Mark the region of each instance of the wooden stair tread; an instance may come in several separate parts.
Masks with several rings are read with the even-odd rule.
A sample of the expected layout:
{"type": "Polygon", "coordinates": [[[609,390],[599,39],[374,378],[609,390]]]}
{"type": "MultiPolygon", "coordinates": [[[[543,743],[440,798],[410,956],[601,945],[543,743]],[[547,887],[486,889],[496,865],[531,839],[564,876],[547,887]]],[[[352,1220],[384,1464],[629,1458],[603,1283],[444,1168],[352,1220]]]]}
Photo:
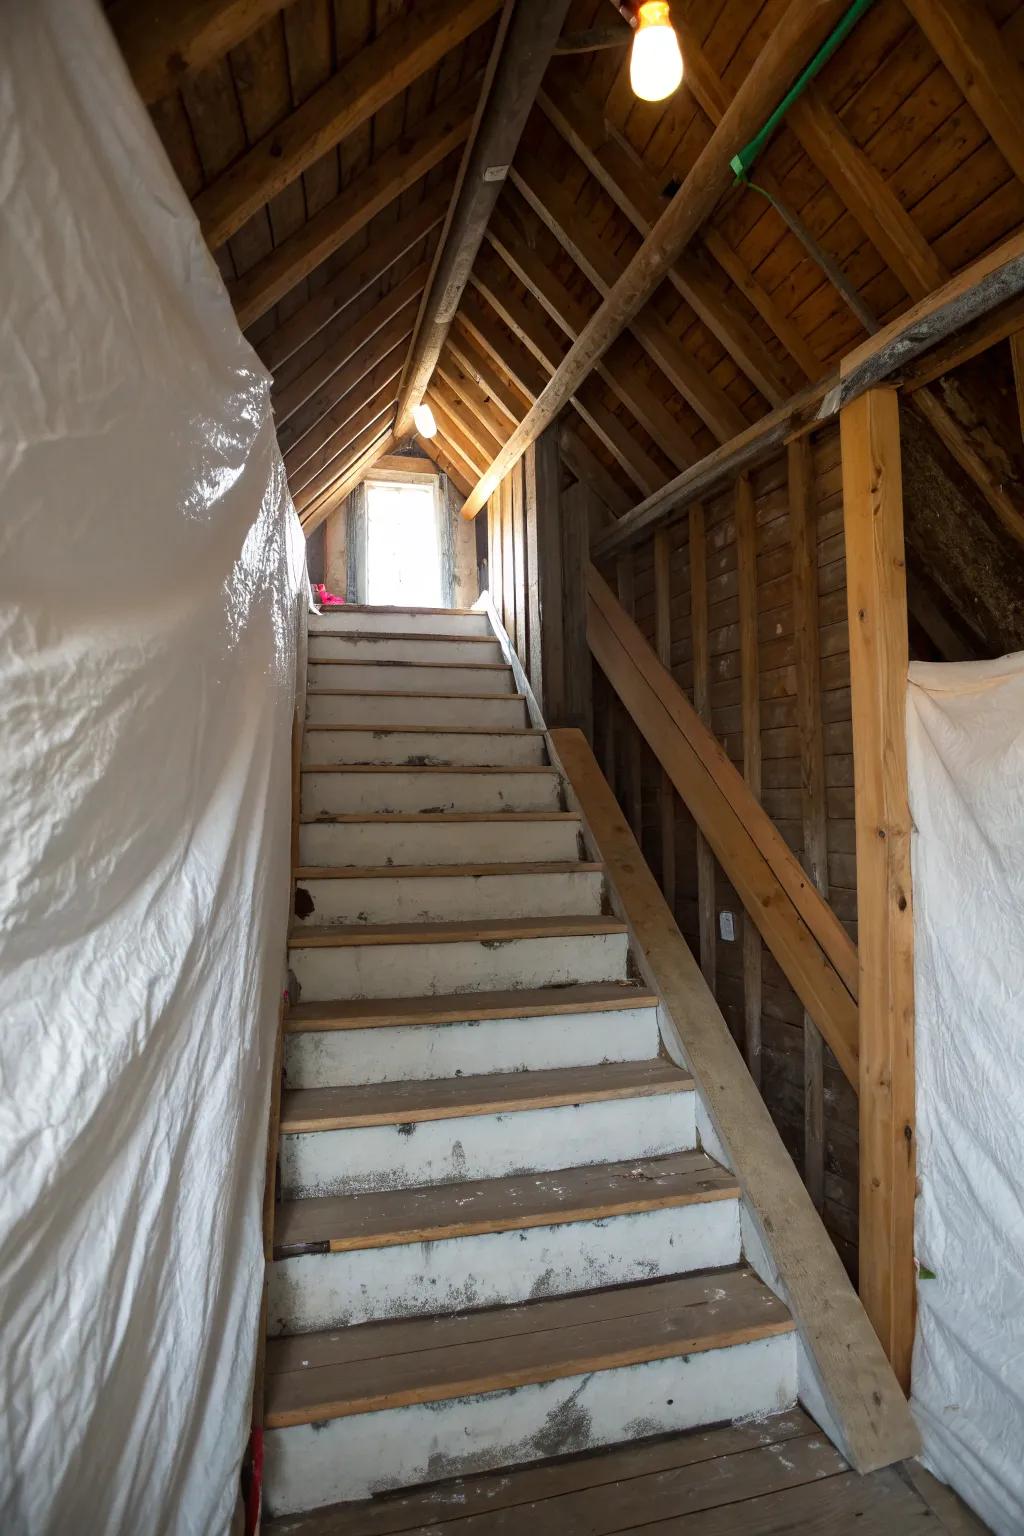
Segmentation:
{"type": "Polygon", "coordinates": [[[789,1332],[794,1326],[784,1305],[744,1265],[734,1268],[469,1313],[361,1325],[271,1341],[268,1347],[266,1427],[270,1429],[423,1402],[434,1402],[695,1353],[789,1332]]]}
{"type": "Polygon", "coordinates": [[[373,774],[378,775],[396,774],[417,775],[540,775],[557,776],[557,770],[550,765],[471,765],[443,764],[324,764],[302,765],[301,773],[373,774]]]}
{"type": "Polygon", "coordinates": [[[324,636],[376,643],[392,641],[419,643],[424,642],[440,642],[460,644],[473,643],[494,646],[499,643],[493,634],[483,635],[432,632],[422,633],[415,631],[383,631],[363,630],[341,627],[330,629],[319,627],[309,633],[309,639],[316,639],[324,636]]]}
{"type": "Polygon", "coordinates": [[[288,1033],[334,1029],[355,1029],[415,1025],[430,1025],[495,1018],[530,1017],[657,1006],[657,995],[628,981],[604,983],[583,983],[551,988],[502,990],[420,997],[301,1002],[288,1008],[284,1025],[288,1033]]]}
{"type": "Polygon", "coordinates": [[[511,862],[505,863],[441,865],[327,866],[299,866],[294,872],[296,879],[427,878],[476,878],[507,875],[522,876],[557,874],[600,873],[604,867],[600,862],[568,861],[511,862]]]}
{"type": "Polygon", "coordinates": [[[511,672],[511,668],[507,662],[455,661],[429,660],[405,660],[394,658],[358,658],[348,657],[326,658],[311,658],[307,662],[307,667],[328,666],[368,666],[384,668],[446,668],[484,672],[495,671],[511,672]]]}
{"type": "Polygon", "coordinates": [[[400,734],[461,735],[510,737],[523,737],[544,736],[544,729],[537,727],[509,727],[438,724],[406,724],[346,723],[332,724],[306,722],[305,732],[353,732],[370,733],[374,735],[400,734]]]}
{"type": "Polygon", "coordinates": [[[579,813],[570,811],[529,810],[525,811],[452,812],[366,812],[306,815],[299,818],[303,825],[396,822],[438,822],[459,823],[531,821],[580,821],[579,813]]]}
{"type": "Polygon", "coordinates": [[[384,613],[419,615],[459,615],[475,617],[485,617],[483,608],[447,606],[439,607],[403,605],[345,603],[341,605],[329,605],[323,612],[379,614],[384,613]]]}
{"type": "MultiPolygon", "coordinates": [[[[432,691],[395,690],[363,688],[347,689],[308,687],[305,696],[328,697],[342,697],[393,698],[423,700],[467,700],[486,701],[501,700],[522,706],[526,703],[524,696],[518,693],[502,692],[472,693],[468,692],[448,693],[432,691]]],[[[373,725],[366,724],[363,729],[376,729],[373,725]]]]}
{"type": "Polygon", "coordinates": [[[340,1252],[590,1220],[738,1197],[740,1188],[735,1178],[701,1151],[686,1151],[663,1157],[573,1168],[472,1182],[351,1195],[284,1200],[275,1218],[275,1256],[279,1258],[304,1252],[340,1252]]]}
{"type": "Polygon", "coordinates": [[[328,947],[348,947],[373,945],[472,942],[488,943],[526,939],[594,936],[627,932],[626,923],[615,917],[585,914],[554,917],[471,919],[414,923],[344,925],[293,929],[289,941],[291,948],[328,947]]]}
{"type": "Polygon", "coordinates": [[[692,1091],[693,1081],[683,1070],[661,1057],[639,1062],[605,1063],[596,1066],[549,1069],[465,1076],[450,1079],[408,1080],[363,1085],[287,1090],[282,1096],[281,1131],[287,1135],[388,1124],[405,1124],[441,1119],[577,1105],[582,1103],[692,1091]]]}

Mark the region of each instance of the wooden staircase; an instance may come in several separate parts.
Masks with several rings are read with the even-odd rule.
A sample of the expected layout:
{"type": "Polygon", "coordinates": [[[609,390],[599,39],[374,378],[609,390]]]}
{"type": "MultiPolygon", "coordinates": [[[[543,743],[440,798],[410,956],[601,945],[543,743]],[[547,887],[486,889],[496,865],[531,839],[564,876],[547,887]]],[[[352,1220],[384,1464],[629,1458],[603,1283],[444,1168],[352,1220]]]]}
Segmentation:
{"type": "Polygon", "coordinates": [[[787,1309],[743,1260],[738,1182],[699,1147],[694,1083],[661,1049],[656,996],[636,980],[625,923],[610,914],[601,865],[584,859],[579,823],[484,613],[345,609],[310,620],[309,686],[285,1066],[266,1373],[266,1508],[278,1517],[392,1490],[786,1408],[797,1399],[797,1341],[787,1309]]]}

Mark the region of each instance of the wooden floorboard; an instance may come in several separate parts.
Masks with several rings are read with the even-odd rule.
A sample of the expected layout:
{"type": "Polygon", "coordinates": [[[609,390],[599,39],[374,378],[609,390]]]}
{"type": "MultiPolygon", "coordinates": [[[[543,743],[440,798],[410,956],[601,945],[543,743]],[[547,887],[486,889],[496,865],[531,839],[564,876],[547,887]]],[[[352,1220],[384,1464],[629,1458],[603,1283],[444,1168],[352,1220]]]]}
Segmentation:
{"type": "Polygon", "coordinates": [[[269,1522],[266,1536],[397,1536],[430,1530],[442,1536],[615,1536],[628,1532],[671,1536],[955,1536],[962,1530],[984,1530],[980,1525],[947,1524],[897,1468],[860,1477],[853,1473],[810,1418],[798,1408],[764,1420],[669,1436],[466,1479],[455,1479],[410,1491],[269,1522]]]}
{"type": "Polygon", "coordinates": [[[509,1017],[529,1017],[657,1006],[656,995],[630,981],[605,983],[582,983],[534,989],[517,989],[419,997],[302,1002],[292,1005],[287,1012],[285,1028],[290,1033],[312,1030],[371,1028],[401,1025],[435,1024],[509,1017]]]}

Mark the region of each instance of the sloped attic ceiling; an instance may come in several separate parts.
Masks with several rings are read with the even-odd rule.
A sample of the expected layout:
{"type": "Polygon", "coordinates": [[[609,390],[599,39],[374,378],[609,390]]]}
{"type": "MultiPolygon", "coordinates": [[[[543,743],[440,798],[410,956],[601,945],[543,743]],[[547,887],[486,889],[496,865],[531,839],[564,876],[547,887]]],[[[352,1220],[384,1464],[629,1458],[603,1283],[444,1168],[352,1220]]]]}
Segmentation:
{"type": "MultiPolygon", "coordinates": [[[[272,371],[280,439],[296,503],[307,527],[330,511],[377,453],[390,451],[412,346],[441,304],[430,274],[488,94],[500,74],[515,5],[494,0],[251,0],[114,0],[109,14],[174,165],[198,212],[248,335],[272,371]]],[[[875,0],[776,133],[746,184],[737,184],[571,399],[573,466],[593,481],[613,514],[625,510],[827,371],[853,346],[1024,224],[1024,3],[1020,0],[875,0]]],[[[425,388],[439,427],[432,453],[464,494],[476,487],[696,162],[786,12],[789,0],[673,0],[687,68],[683,88],[659,105],[637,101],[628,84],[628,27],[608,0],[573,0],[484,234],[459,227],[472,267],[425,388]]],[[[933,381],[913,397],[923,436],[945,476],[952,462],[978,515],[1018,548],[1024,519],[1006,499],[1004,465],[933,381]]]]}

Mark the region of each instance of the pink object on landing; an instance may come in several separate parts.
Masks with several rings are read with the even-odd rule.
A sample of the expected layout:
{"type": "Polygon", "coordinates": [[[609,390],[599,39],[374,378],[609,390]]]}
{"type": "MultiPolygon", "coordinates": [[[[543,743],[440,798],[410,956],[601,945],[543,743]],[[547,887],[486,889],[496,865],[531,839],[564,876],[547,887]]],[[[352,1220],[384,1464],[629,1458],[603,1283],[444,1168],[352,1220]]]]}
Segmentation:
{"type": "Polygon", "coordinates": [[[313,583],[313,589],[317,602],[322,606],[344,606],[347,599],[327,591],[324,583],[313,583]]]}

